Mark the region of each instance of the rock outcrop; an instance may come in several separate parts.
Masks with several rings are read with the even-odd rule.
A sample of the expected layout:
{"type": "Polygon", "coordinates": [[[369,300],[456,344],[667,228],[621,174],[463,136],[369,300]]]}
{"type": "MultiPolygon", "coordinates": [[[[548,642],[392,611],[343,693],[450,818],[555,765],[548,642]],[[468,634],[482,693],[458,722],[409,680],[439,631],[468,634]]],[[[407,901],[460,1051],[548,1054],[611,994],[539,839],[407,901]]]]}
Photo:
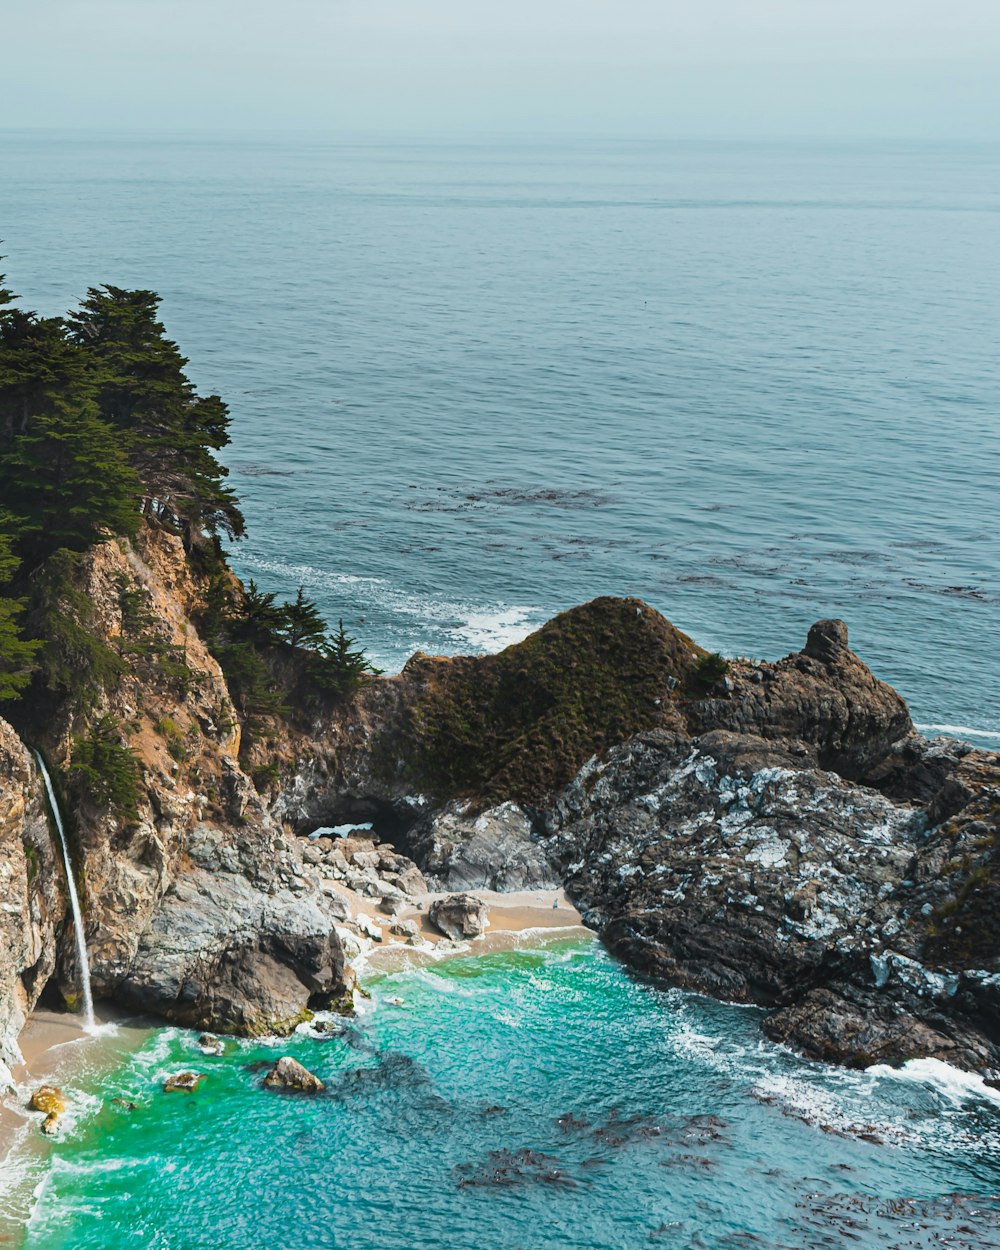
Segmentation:
{"type": "Polygon", "coordinates": [[[457,891],[477,889],[496,891],[514,891],[552,888],[559,883],[535,832],[532,820],[519,803],[507,802],[481,812],[468,800],[458,800],[419,821],[407,835],[408,845],[434,883],[436,889],[457,891]]]}
{"type": "Polygon", "coordinates": [[[268,1088],[291,1090],[304,1093],[321,1093],[325,1088],[324,1082],[292,1057],[286,1056],[279,1059],[266,1075],[263,1084],[268,1088]]]}
{"type": "MultiPolygon", "coordinates": [[[[983,786],[947,825],[932,826],[929,815],[941,790],[924,806],[900,801],[816,767],[810,749],[747,735],[715,730],[696,738],[659,731],[641,735],[581,772],[549,812],[549,851],[566,875],[567,888],[612,951],[642,973],[721,998],[773,1008],[764,1025],[767,1034],[815,1057],[858,1066],[930,1055],[979,1072],[1000,1068],[1000,963],[997,948],[965,928],[980,912],[994,928],[996,899],[956,904],[956,892],[978,878],[970,856],[992,859],[1000,832],[1000,771],[980,775],[983,786]],[[982,819],[983,808],[992,808],[992,825],[982,819]]],[[[939,756],[940,748],[911,737],[906,746],[919,773],[918,755],[939,756]]],[[[941,784],[955,791],[954,773],[941,784]]]]}
{"type": "Polygon", "coordinates": [[[464,893],[447,896],[434,901],[429,912],[429,919],[445,936],[454,941],[468,940],[479,936],[485,932],[488,924],[488,910],[483,902],[474,895],[464,893]]]}
{"type": "MultiPolygon", "coordinates": [[[[77,796],[68,812],[95,996],[114,997],[185,1025],[246,1034],[288,1032],[315,1007],[343,996],[350,982],[334,924],[346,914],[342,901],[332,898],[266,808],[240,758],[239,720],[220,669],[199,638],[189,616],[202,593],[177,537],[147,529],[133,545],[120,541],[101,544],[80,560],[80,590],[91,607],[88,627],[100,647],[139,657],[124,665],[117,681],[94,691],[94,707],[59,706],[51,721],[29,727],[39,735],[56,777],[63,773],[79,736],[102,716],[121,727],[140,767],[136,811],[127,817],[77,796]],[[122,637],[122,594],[141,599],[146,633],[138,641],[122,637]]],[[[71,934],[67,934],[62,874],[47,825],[39,780],[26,750],[8,725],[0,721],[0,872],[8,871],[7,915],[0,925],[0,1038],[7,1038],[6,1063],[19,1057],[11,1041],[45,984],[56,981],[69,999],[78,981],[71,934]]]]}
{"type": "Polygon", "coordinates": [[[62,1091],[57,1087],[49,1085],[42,1085],[34,1091],[28,1105],[30,1110],[42,1113],[44,1117],[40,1130],[47,1135],[52,1135],[57,1131],[60,1118],[66,1110],[68,1105],[66,1098],[62,1091]]]}
{"type": "Polygon", "coordinates": [[[17,1039],[29,1013],[55,972],[60,935],[67,918],[62,868],[49,830],[40,778],[30,755],[9,725],[0,719],[0,924],[0,1088],[11,1084],[11,1068],[21,1060],[17,1039]]]}
{"type": "MultiPolygon", "coordinates": [[[[818,622],[802,650],[774,663],[714,658],[638,599],[599,599],[560,615],[528,639],[494,657],[413,658],[399,676],[374,680],[326,711],[269,720],[245,742],[225,678],[191,621],[207,590],[175,536],[146,528],[134,543],[104,542],[80,559],[77,591],[91,606],[87,627],[118,673],[84,708],[68,702],[24,725],[62,776],[81,736],[102,716],[119,728],[139,763],[138,798],[127,817],[74,793],[70,823],[95,990],[195,1028],[252,1035],[289,1031],[316,1009],[349,1000],[345,886],[392,918],[429,884],[460,893],[436,904],[431,918],[450,938],[474,937],[486,927],[484,910],[469,889],[536,889],[562,880],[611,949],[632,967],[672,983],[768,1008],[765,1030],[812,1055],[853,1064],[931,1054],[980,1071],[1000,1069],[1000,764],[997,756],[915,735],[904,701],[853,653],[842,621],[818,622]],[[371,834],[312,840],[296,836],[327,825],[373,822],[371,834]],[[125,637],[123,596],[142,604],[143,637],[125,637]]],[[[0,1066],[17,1061],[16,1033],[47,983],[70,997],[78,979],[66,924],[63,884],[32,759],[10,726],[0,726],[0,1066]]],[[[381,928],[361,912],[348,924],[381,937],[381,928]]]]}

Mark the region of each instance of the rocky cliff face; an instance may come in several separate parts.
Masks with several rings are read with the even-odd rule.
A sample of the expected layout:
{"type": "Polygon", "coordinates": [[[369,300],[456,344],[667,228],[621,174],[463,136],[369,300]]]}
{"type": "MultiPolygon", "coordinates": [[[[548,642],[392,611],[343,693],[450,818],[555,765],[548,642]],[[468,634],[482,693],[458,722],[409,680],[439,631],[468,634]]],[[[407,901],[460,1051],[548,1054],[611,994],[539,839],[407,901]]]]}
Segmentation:
{"type": "MultiPolygon", "coordinates": [[[[344,913],[269,814],[239,760],[240,727],[222,674],[188,617],[201,592],[176,537],[147,530],[134,545],[111,541],[91,550],[80,570],[80,588],[93,608],[87,627],[97,640],[126,659],[119,680],[96,692],[96,705],[83,709],[68,704],[38,735],[55,774],[65,776],[76,738],[102,716],[111,717],[140,762],[139,798],[134,819],[78,800],[67,814],[75,854],[95,996],[114,997],[184,1024],[247,1034],[288,1031],[313,1007],[343,994],[349,981],[334,925],[344,913]],[[137,640],[123,633],[122,591],[140,596],[144,632],[137,640]]],[[[9,951],[0,964],[2,1008],[9,1018],[8,1039],[50,978],[71,1001],[78,983],[72,937],[64,920],[64,886],[45,819],[41,787],[24,748],[8,725],[0,721],[0,818],[13,901],[0,923],[0,939],[9,951]],[[34,891],[25,884],[35,866],[34,891]]]]}
{"type": "Polygon", "coordinates": [[[568,888],[613,951],[639,971],[713,996],[773,1008],[764,1031],[818,1058],[859,1065],[931,1055],[976,1071],[1000,1068],[1000,979],[995,949],[975,959],[942,959],[930,937],[932,919],[954,894],[941,859],[960,857],[979,835],[968,817],[952,833],[929,827],[927,811],[815,767],[807,752],[751,736],[715,731],[693,738],[661,733],[643,734],[586,770],[560,798],[548,817],[552,833],[547,847],[566,875],[568,888]]]}
{"type": "MultiPolygon", "coordinates": [[[[57,774],[65,769],[80,735],[102,715],[113,719],[141,763],[139,801],[127,819],[76,796],[71,818],[95,989],[190,1026],[250,1034],[291,1029],[309,1010],[343,994],[351,980],[336,927],[346,914],[323,856],[292,835],[323,825],[368,820],[443,889],[518,889],[564,881],[608,946],[636,970],[713,995],[768,1007],[767,1032],[815,1056],[855,1064],[933,1054],[979,1071],[1000,1068],[998,931],[1000,774],[998,756],[915,736],[904,702],[851,652],[842,622],[820,622],[800,651],[774,664],[734,660],[724,674],[696,644],[639,601],[603,599],[570,611],[500,656],[446,660],[417,655],[399,676],[376,680],[311,722],[277,719],[244,744],[223,675],[190,621],[205,592],[175,537],[149,530],[132,545],[110,542],[92,550],[80,568],[80,588],[92,605],[91,632],[122,659],[122,671],[87,710],[67,704],[38,734],[57,774]],[[122,596],[143,609],[127,628],[122,596]]],[[[77,981],[61,876],[30,757],[9,727],[0,722],[0,868],[8,885],[0,929],[0,1060],[9,1063],[19,1022],[48,982],[71,992],[77,981]]]]}
{"type": "Polygon", "coordinates": [[[30,756],[9,725],[0,720],[0,926],[0,1086],[10,1083],[10,1067],[20,1059],[16,1041],[27,1015],[56,969],[57,937],[66,921],[61,882],[62,870],[48,829],[40,779],[30,756]]]}

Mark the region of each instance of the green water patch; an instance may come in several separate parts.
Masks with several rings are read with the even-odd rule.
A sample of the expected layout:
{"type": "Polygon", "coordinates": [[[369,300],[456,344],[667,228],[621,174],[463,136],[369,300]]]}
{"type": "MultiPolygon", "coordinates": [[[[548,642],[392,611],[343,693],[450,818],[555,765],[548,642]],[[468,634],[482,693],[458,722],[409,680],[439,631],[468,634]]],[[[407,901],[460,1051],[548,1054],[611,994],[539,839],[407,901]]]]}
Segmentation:
{"type": "Polygon", "coordinates": [[[903,1074],[842,1072],[806,1063],[760,1039],[757,1012],[636,984],[592,941],[558,940],[543,947],[456,957],[371,978],[371,1009],[322,1038],[301,1033],[281,1041],[227,1042],[222,1056],[203,1056],[192,1033],[164,1028],[90,1091],[101,1103],[56,1145],[38,1180],[38,1197],[24,1243],[27,1250],[295,1250],[347,1246],[408,1250],[465,1244],[500,1250],[614,1250],[651,1245],[809,1247],[835,1243],[850,1225],[860,1246],[910,1245],[962,1224],[975,1232],[977,1247],[996,1244],[997,1212],[988,1197],[1000,1187],[1000,1111],[987,1090],[943,1065],[903,1074]],[[284,1053],[294,1057],[325,1082],[320,1095],[280,1093],[262,1087],[264,1073],[284,1053]],[[194,1093],[164,1093],[162,1081],[183,1069],[205,1073],[194,1093]]]}

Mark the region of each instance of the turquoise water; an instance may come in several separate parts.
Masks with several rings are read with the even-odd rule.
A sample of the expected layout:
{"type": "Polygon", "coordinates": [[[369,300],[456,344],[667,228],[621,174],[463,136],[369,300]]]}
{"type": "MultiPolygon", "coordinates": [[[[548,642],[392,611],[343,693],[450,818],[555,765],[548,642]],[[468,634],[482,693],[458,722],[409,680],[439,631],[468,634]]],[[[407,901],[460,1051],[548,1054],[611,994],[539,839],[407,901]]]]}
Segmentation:
{"type": "Polygon", "coordinates": [[[266,587],[291,593],[301,581],[333,619],[341,615],[389,670],[419,647],[446,653],[499,647],[561,609],[604,592],[641,595],[710,647],[772,658],[800,645],[812,620],[833,614],[847,618],[857,650],[911,701],[917,721],[1000,733],[1000,547],[995,467],[1000,457],[1000,146],[489,142],[484,144],[34,134],[0,133],[0,234],[12,283],[45,312],[59,312],[99,280],[159,289],[168,326],[192,359],[193,376],[231,401],[236,423],[230,462],[251,526],[236,565],[266,587]]]}
{"type": "Polygon", "coordinates": [[[652,1245],[694,1247],[934,1246],[1000,1246],[1000,1179],[1000,1097],[932,1063],[924,1077],[835,1072],[805,1063],[760,1040],[755,1012],[636,984],[595,945],[576,938],[537,949],[461,957],[375,979],[371,1012],[330,1041],[303,1037],[270,1045],[232,1043],[222,1058],[205,1058],[184,1030],[160,1030],[121,1069],[91,1085],[100,1099],[56,1148],[43,1180],[25,1246],[32,1250],[298,1250],[350,1247],[392,1250],[469,1246],[503,1250],[625,1250],[652,1245]],[[328,1092],[315,1098],[262,1090],[259,1066],[292,1053],[325,1080],[328,1092]],[[196,1094],[165,1094],[162,1077],[192,1066],[208,1076],[196,1094]],[[136,1104],[131,1112],[111,1103],[114,1096],[136,1104]]]}

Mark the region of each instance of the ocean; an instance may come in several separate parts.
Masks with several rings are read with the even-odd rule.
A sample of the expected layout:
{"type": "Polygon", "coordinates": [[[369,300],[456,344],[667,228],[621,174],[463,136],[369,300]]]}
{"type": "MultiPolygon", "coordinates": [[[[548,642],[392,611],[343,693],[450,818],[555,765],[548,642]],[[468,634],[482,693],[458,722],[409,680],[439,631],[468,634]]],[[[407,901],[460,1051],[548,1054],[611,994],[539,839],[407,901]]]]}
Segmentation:
{"type": "MultiPolygon", "coordinates": [[[[449,654],[500,649],[564,608],[601,594],[639,595],[712,650],[772,658],[799,647],[814,619],[844,617],[857,652],[907,697],[918,724],[1000,746],[1000,552],[996,474],[1000,444],[1000,147],[425,140],[46,134],[0,133],[0,233],[9,283],[40,313],[62,312],[98,283],[154,288],[198,386],[225,396],[235,418],[228,460],[250,533],[232,554],[239,573],[290,597],[300,584],[390,672],[417,649],[449,654]]],[[[348,1246],[398,1250],[465,1245],[500,1250],[867,1246],[1000,1245],[1000,1094],[934,1062],[854,1074],[813,1065],[761,1040],[755,1012],[637,983],[591,943],[569,941],[370,976],[372,1009],[343,1036],[233,1045],[222,1059],[204,1059],[184,1030],[158,1029],[108,1071],[80,1062],[74,1122],[49,1156],[31,1156],[9,1190],[11,1214],[34,1192],[27,1250],[296,1250],[348,1246]],[[327,1080],[327,1095],[309,1102],[263,1092],[253,1065],[288,1050],[327,1080]],[[162,1095],[161,1076],[188,1065],[210,1072],[197,1095],[162,1095]]]]}
{"type": "Polygon", "coordinates": [[[417,649],[443,654],[500,649],[559,611],[600,594],[639,595],[710,649],[772,659],[799,647],[816,618],[842,616],[859,653],[909,700],[916,720],[1000,745],[1000,545],[996,466],[1000,461],[1000,146],[486,142],[166,137],[0,132],[0,237],[10,284],[37,310],[55,315],[99,283],[154,288],[199,387],[220,392],[233,408],[233,444],[226,455],[250,525],[234,564],[262,587],[292,596],[300,584],[390,672],[417,649]]]}

